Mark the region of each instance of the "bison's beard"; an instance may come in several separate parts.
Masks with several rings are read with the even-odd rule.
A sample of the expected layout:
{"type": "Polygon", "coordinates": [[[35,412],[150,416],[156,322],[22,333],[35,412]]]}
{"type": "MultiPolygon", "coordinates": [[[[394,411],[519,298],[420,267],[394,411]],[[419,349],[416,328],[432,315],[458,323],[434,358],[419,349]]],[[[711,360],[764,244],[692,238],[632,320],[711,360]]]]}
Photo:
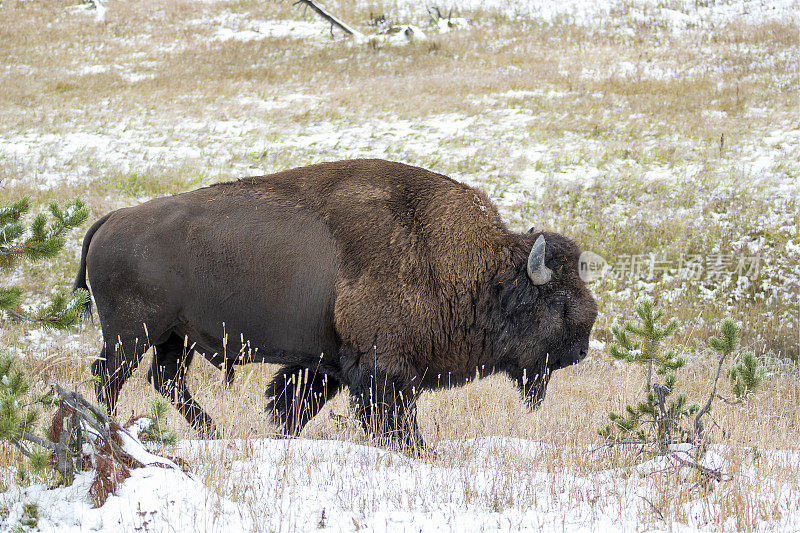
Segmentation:
{"type": "Polygon", "coordinates": [[[542,373],[531,375],[523,371],[522,375],[512,376],[522,391],[525,402],[531,410],[538,408],[544,400],[546,392],[547,385],[549,381],[551,373],[549,369],[544,369],[542,373]]]}

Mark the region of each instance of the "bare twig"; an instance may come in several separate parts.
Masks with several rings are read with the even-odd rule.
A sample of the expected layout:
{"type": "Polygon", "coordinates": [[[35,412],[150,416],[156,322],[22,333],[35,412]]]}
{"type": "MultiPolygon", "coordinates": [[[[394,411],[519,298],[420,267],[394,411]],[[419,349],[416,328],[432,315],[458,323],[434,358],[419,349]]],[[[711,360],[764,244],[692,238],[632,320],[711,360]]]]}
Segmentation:
{"type": "MultiPolygon", "coordinates": [[[[636,448],[637,455],[647,454],[651,457],[664,457],[668,459],[672,459],[680,465],[694,469],[706,479],[712,479],[718,481],[722,481],[725,477],[723,473],[719,470],[705,466],[696,461],[689,460],[681,456],[681,452],[676,451],[669,448],[662,447],[662,443],[658,443],[659,449],[647,448],[658,444],[654,442],[636,441],[620,441],[618,442],[613,442],[603,445],[595,451],[605,448],[612,448],[620,446],[628,446],[636,448]]],[[[691,452],[684,452],[688,454],[691,452]]],[[[664,469],[663,471],[670,469],[664,469]]]]}
{"type": "Polygon", "coordinates": [[[716,397],[724,403],[728,405],[736,405],[744,403],[745,400],[741,398],[740,399],[732,400],[725,397],[717,393],[716,397]]]}
{"type": "Polygon", "coordinates": [[[679,462],[682,466],[686,466],[694,469],[707,478],[713,479],[717,481],[723,481],[723,474],[719,470],[707,467],[695,461],[692,461],[679,456],[677,452],[671,450],[666,456],[679,462]]]}
{"type": "Polygon", "coordinates": [[[18,312],[10,309],[5,310],[10,314],[13,319],[24,321],[35,322],[41,322],[41,320],[29,317],[18,312]]]}
{"type": "Polygon", "coordinates": [[[449,10],[446,17],[445,17],[438,6],[434,6],[427,8],[428,13],[434,24],[437,24],[439,20],[447,20],[449,26],[452,17],[453,11],[453,7],[449,10]]]}
{"type": "Polygon", "coordinates": [[[652,385],[658,402],[659,413],[657,422],[658,440],[659,445],[665,450],[671,442],[671,420],[669,416],[665,405],[666,395],[670,392],[668,388],[656,383],[652,385]]]}
{"type": "MultiPolygon", "coordinates": [[[[57,460],[56,468],[62,474],[65,484],[69,485],[73,482],[75,473],[74,469],[73,454],[70,450],[69,446],[73,431],[71,415],[63,417],[63,424],[61,433],[59,437],[59,449],[55,452],[57,460]]],[[[82,451],[76,446],[76,451],[78,454],[82,451]]],[[[75,430],[79,429],[76,426],[75,430]]]]}
{"type": "Polygon", "coordinates": [[[18,256],[28,254],[31,248],[22,245],[12,246],[13,247],[0,246],[0,256],[18,256]]]}
{"type": "Polygon", "coordinates": [[[650,500],[643,496],[640,497],[645,501],[645,502],[649,504],[651,508],[658,516],[662,522],[666,522],[662,513],[650,500]]]}
{"type": "Polygon", "coordinates": [[[712,390],[704,406],[696,415],[694,423],[694,431],[695,439],[700,443],[703,439],[705,429],[701,418],[709,412],[716,394],[717,387],[723,365],[728,354],[726,353],[720,357],[712,390]]]}
{"type": "Polygon", "coordinates": [[[71,479],[70,471],[67,468],[66,457],[72,457],[74,454],[66,444],[61,442],[55,443],[25,431],[23,432],[21,440],[14,440],[10,441],[23,455],[29,458],[34,454],[25,444],[26,441],[50,450],[55,454],[58,460],[56,466],[56,470],[64,481],[71,479]],[[62,464],[61,457],[65,458],[62,464]]]}
{"type": "MultiPolygon", "coordinates": [[[[23,440],[28,441],[34,444],[50,449],[54,451],[58,451],[62,446],[58,443],[54,443],[47,440],[39,437],[28,432],[23,432],[23,440]]],[[[24,455],[30,456],[30,451],[20,442],[15,442],[24,455]]]]}
{"type": "Polygon", "coordinates": [[[116,453],[123,456],[127,455],[112,436],[110,432],[110,421],[104,413],[89,402],[78,392],[65,389],[54,383],[52,385],[61,399],[62,403],[74,411],[79,418],[90,428],[96,432],[112,449],[116,453]]]}

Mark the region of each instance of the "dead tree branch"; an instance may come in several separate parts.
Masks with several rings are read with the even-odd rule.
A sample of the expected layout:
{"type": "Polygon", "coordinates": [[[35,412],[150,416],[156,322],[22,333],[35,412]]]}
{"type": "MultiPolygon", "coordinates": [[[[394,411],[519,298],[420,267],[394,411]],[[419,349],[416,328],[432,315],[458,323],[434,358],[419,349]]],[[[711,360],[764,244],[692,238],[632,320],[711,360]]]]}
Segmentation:
{"type": "Polygon", "coordinates": [[[701,418],[710,411],[713,401],[716,395],[717,387],[723,365],[728,354],[725,354],[720,357],[712,389],[707,401],[697,414],[694,421],[694,433],[697,440],[702,441],[705,429],[701,418]]]}
{"type": "Polygon", "coordinates": [[[312,0],[298,0],[293,4],[296,5],[302,4],[309,7],[324,19],[347,34],[357,39],[362,39],[366,37],[363,34],[351,27],[319,5],[312,0]]]}

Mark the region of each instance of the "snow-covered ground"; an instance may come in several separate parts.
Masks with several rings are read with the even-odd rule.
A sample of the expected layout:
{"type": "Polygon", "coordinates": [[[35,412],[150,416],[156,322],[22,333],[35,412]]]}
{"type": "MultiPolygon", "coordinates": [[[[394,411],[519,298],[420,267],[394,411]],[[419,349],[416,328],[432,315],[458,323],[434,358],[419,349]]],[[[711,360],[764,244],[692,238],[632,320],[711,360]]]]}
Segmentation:
{"type": "MultiPolygon", "coordinates": [[[[546,177],[592,184],[600,177],[626,171],[651,179],[692,179],[701,172],[708,172],[698,160],[678,169],[670,162],[640,163],[624,157],[598,164],[602,154],[603,144],[586,134],[567,132],[547,145],[530,138],[527,127],[548,119],[547,114],[526,110],[525,99],[535,95],[513,91],[476,99],[482,109],[478,115],[438,114],[413,120],[377,116],[355,125],[351,120],[317,121],[300,134],[285,131],[285,125],[251,119],[248,109],[264,111],[290,109],[293,114],[319,110],[325,105],[315,94],[281,93],[268,100],[242,96],[236,102],[244,107],[242,117],[225,120],[186,120],[176,124],[130,117],[97,131],[94,124],[85,129],[79,124],[67,134],[27,132],[0,138],[0,156],[23,171],[3,181],[8,186],[24,183],[45,190],[71,183],[90,183],[109,171],[137,172],[201,164],[208,174],[242,176],[273,171],[242,162],[256,152],[294,151],[299,153],[336,154],[335,158],[378,157],[411,161],[425,160],[435,153],[445,153],[453,160],[472,158],[483,146],[500,146],[497,168],[474,170],[475,174],[454,172],[454,177],[480,184],[500,175],[512,194],[535,188],[546,177]]],[[[788,121],[762,133],[752,132],[751,144],[741,148],[741,156],[723,163],[716,171],[723,177],[736,171],[757,184],[765,184],[779,194],[796,195],[800,187],[792,172],[800,169],[800,128],[788,121]]],[[[689,139],[654,136],[637,144],[645,152],[667,143],[689,145],[689,139]]],[[[569,93],[546,95],[550,99],[569,98],[569,93]]],[[[756,118],[761,110],[750,111],[756,118]]]]}
{"type": "MultiPolygon", "coordinates": [[[[755,24],[776,20],[798,19],[800,4],[796,0],[776,1],[754,0],[707,0],[703,1],[689,0],[636,0],[628,2],[612,0],[567,0],[556,2],[545,0],[446,0],[436,3],[443,13],[461,13],[473,11],[496,12],[511,19],[528,18],[547,23],[569,23],[590,27],[627,28],[634,29],[636,24],[658,25],[675,32],[691,28],[709,28],[740,22],[755,24]]],[[[410,17],[427,15],[427,6],[412,0],[394,0],[400,13],[410,17]]]]}
{"type": "MultiPolygon", "coordinates": [[[[624,468],[599,468],[586,474],[564,467],[541,468],[542,458],[554,452],[546,445],[524,440],[492,437],[475,440],[440,442],[436,450],[440,457],[431,461],[417,460],[384,450],[343,442],[311,440],[185,441],[178,452],[200,468],[187,475],[178,470],[150,467],[135,469],[119,491],[99,509],[92,508],[87,492],[92,474],[82,474],[71,487],[48,490],[38,484],[22,489],[15,487],[0,496],[0,504],[9,510],[3,526],[10,527],[24,515],[24,505],[38,504],[38,527],[43,531],[377,531],[382,532],[465,531],[639,531],[635,518],[658,498],[657,479],[646,474],[664,467],[658,458],[624,468]],[[225,463],[225,478],[211,480],[223,498],[204,484],[203,462],[225,463]]],[[[800,491],[795,487],[771,487],[753,480],[753,488],[760,491],[753,504],[780,508],[789,519],[780,524],[754,523],[755,530],[800,531],[800,491]]],[[[687,475],[687,500],[682,506],[688,521],[668,527],[672,531],[718,531],[712,520],[719,511],[712,495],[692,498],[687,475]]],[[[769,462],[773,468],[797,468],[797,454],[774,453],[769,462]]],[[[728,468],[728,449],[717,447],[709,451],[707,463],[728,468]]],[[[601,451],[585,450],[587,461],[603,461],[601,451]]],[[[733,516],[724,529],[733,531],[739,528],[733,516]]],[[[743,467],[752,476],[752,467],[743,467]]]]}
{"type": "MultiPolygon", "coordinates": [[[[561,118],[528,105],[542,98],[565,101],[587,96],[575,91],[549,89],[542,91],[512,91],[490,95],[462,95],[476,110],[467,114],[438,114],[403,120],[384,114],[362,117],[347,116],[347,110],[340,110],[336,119],[315,120],[300,133],[287,131],[286,120],[275,120],[269,113],[279,113],[282,118],[322,112],[331,108],[328,100],[317,92],[274,92],[269,99],[243,95],[217,105],[223,117],[183,118],[142,113],[104,121],[90,120],[79,111],[55,132],[28,127],[0,129],[0,162],[16,171],[1,180],[6,187],[24,183],[42,190],[91,182],[110,172],[147,172],[188,166],[202,168],[208,176],[238,176],[274,170],[253,165],[253,153],[296,153],[306,160],[383,157],[413,162],[431,160],[430,154],[447,154],[448,160],[472,159],[481,147],[498,146],[494,167],[452,172],[454,177],[473,183],[499,180],[509,202],[542,183],[544,177],[590,183],[623,172],[653,179],[692,179],[704,169],[699,159],[677,169],[672,162],[638,162],[620,158],[609,160],[588,132],[565,131],[561,138],[543,143],[527,134],[533,126],[561,118]]],[[[726,24],[795,23],[800,19],[800,0],[652,1],[526,0],[471,0],[438,3],[441,13],[499,13],[512,19],[620,30],[634,32],[639,26],[658,27],[663,23],[671,30],[717,28],[726,24]]],[[[748,132],[752,146],[745,146],[715,170],[723,177],[738,171],[744,179],[769,182],[779,194],[797,195],[796,173],[800,159],[800,130],[793,119],[764,130],[748,132]]],[[[329,26],[320,20],[257,20],[226,10],[222,1],[203,16],[184,22],[188,29],[204,28],[208,41],[291,39],[303,40],[305,46],[319,46],[330,40],[329,26]]],[[[582,79],[688,80],[725,75],[727,64],[710,62],[686,65],[677,60],[667,64],[646,58],[639,61],[607,61],[575,73],[582,79]]],[[[114,74],[131,83],[152,78],[160,67],[156,61],[137,61],[133,64],[93,63],[72,70],[73,75],[89,76],[114,74]]],[[[383,10],[398,20],[421,22],[430,16],[424,4],[406,0],[385,1],[383,10]]],[[[640,147],[645,151],[666,144],[688,147],[696,140],[678,137],[667,138],[654,132],[644,134],[640,147]]],[[[785,75],[794,80],[800,71],[798,49],[789,47],[784,57],[763,57],[761,61],[782,61],[791,67],[785,75]]],[[[726,120],[726,113],[709,109],[703,116],[710,125],[726,120]]],[[[165,54],[200,44],[194,39],[172,43],[165,54]]],[[[635,127],[651,122],[650,116],[619,116],[635,127]]],[[[602,102],[610,113],[625,113],[624,104],[602,102]]],[[[114,101],[96,102],[95,114],[114,108],[114,101]]],[[[30,73],[22,60],[5,68],[30,73]]],[[[752,108],[746,112],[763,119],[764,109],[752,108]]],[[[140,35],[125,38],[137,42],[147,38],[146,27],[140,35]]],[[[334,13],[339,4],[334,0],[327,4],[334,13]]],[[[106,5],[111,9],[123,0],[115,0],[106,5]]],[[[567,75],[571,65],[563,64],[562,73],[567,75]]],[[[600,92],[589,96],[603,100],[600,92]]]]}

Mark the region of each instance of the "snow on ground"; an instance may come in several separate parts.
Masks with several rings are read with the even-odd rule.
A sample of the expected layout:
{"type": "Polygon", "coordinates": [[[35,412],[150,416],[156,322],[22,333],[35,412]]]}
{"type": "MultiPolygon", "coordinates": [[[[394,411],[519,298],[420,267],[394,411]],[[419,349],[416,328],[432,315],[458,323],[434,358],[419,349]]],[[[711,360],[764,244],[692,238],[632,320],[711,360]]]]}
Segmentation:
{"type": "MultiPolygon", "coordinates": [[[[41,530],[237,531],[242,530],[308,531],[324,526],[334,531],[531,530],[591,531],[636,530],[653,480],[611,468],[584,474],[539,469],[539,455],[553,451],[538,443],[500,438],[438,444],[443,461],[421,461],[378,449],[344,442],[299,440],[185,441],[177,452],[197,467],[193,475],[152,467],[138,469],[101,509],[92,509],[87,493],[91,476],[80,476],[72,488],[13,487],[1,495],[0,529],[12,529],[24,512],[23,503],[37,502],[41,530]]],[[[512,207],[549,180],[590,184],[622,173],[654,180],[690,180],[705,170],[700,155],[682,164],[616,157],[608,159],[588,133],[567,131],[545,142],[528,136],[530,124],[555,118],[527,104],[534,98],[571,99],[577,94],[553,89],[544,91],[513,91],[465,98],[475,106],[475,114],[436,114],[410,119],[382,116],[319,119],[301,131],[289,131],[270,114],[311,113],[329,105],[322,96],[295,90],[262,98],[246,95],[234,96],[228,117],[204,120],[132,115],[101,124],[88,124],[79,113],[61,132],[32,130],[0,132],[0,164],[19,171],[4,178],[1,186],[23,185],[46,190],[68,183],[88,185],[114,172],[158,172],[184,166],[207,169],[210,181],[273,171],[252,154],[290,152],[302,161],[378,156],[423,164],[438,156],[437,168],[458,161],[479,162],[471,168],[452,168],[449,175],[486,188],[509,216],[512,207]]],[[[443,12],[454,3],[460,15],[481,11],[551,23],[570,23],[630,33],[640,24],[657,24],[670,31],[720,26],[727,23],[798,20],[800,1],[764,2],[755,0],[646,2],[570,0],[560,1],[465,0],[438,3],[443,12]]],[[[788,198],[800,195],[800,131],[795,123],[784,123],[750,134],[735,156],[721,160],[714,171],[721,178],[738,175],[788,198]]],[[[189,22],[207,29],[209,41],[305,39],[317,45],[330,40],[326,24],[315,21],[257,21],[229,12],[189,22]]],[[[621,62],[578,73],[585,78],[607,77],[660,79],[694,75],[695,71],[676,64],[652,68],[621,62]]],[[[800,531],[797,487],[770,489],[767,482],[759,497],[793,521],[762,528],[800,531]]],[[[27,355],[67,343],[67,352],[83,352],[90,343],[83,334],[30,331],[25,339],[27,355]]],[[[712,501],[687,502],[688,523],[670,523],[672,531],[715,529],[706,522],[717,512],[712,501]]],[[[89,76],[115,73],[132,83],[147,78],[146,66],[92,64],[77,68],[76,74],[89,76]]],[[[425,4],[409,0],[392,0],[395,19],[409,22],[426,18],[425,4]]],[[[638,143],[643,152],[669,143],[686,147],[688,140],[653,136],[638,143]]],[[[710,122],[727,119],[722,111],[708,111],[702,116],[710,122]]],[[[28,75],[23,64],[6,70],[28,75]]],[[[767,110],[750,109],[754,117],[767,110]]]]}
{"type": "MultiPolygon", "coordinates": [[[[313,530],[402,532],[407,531],[637,531],[636,516],[653,496],[654,478],[646,474],[664,467],[658,460],[647,461],[629,469],[602,469],[581,476],[565,468],[545,471],[536,466],[553,448],[535,442],[506,438],[491,437],[473,440],[440,442],[436,450],[442,461],[417,460],[381,449],[344,442],[306,440],[184,441],[177,452],[199,469],[193,474],[153,467],[136,469],[116,496],[111,496],[102,508],[92,510],[87,493],[90,475],[80,475],[72,487],[48,490],[38,485],[12,489],[0,495],[0,504],[9,510],[3,529],[10,529],[23,515],[23,504],[38,503],[38,527],[45,531],[309,531],[313,530]],[[210,480],[226,497],[221,497],[201,482],[203,461],[226,465],[227,478],[210,480]]],[[[765,505],[776,505],[794,521],[781,524],[785,531],[800,529],[798,488],[770,490],[766,485],[757,498],[765,505]]],[[[712,498],[691,500],[685,503],[687,523],[672,523],[671,531],[712,531],[717,527],[707,523],[716,511],[712,498]]],[[[775,467],[798,461],[796,454],[775,454],[775,467]]],[[[723,457],[727,450],[714,447],[708,460],[727,466],[723,457]]],[[[733,521],[725,529],[737,529],[733,521]]]]}
{"type": "MultiPolygon", "coordinates": [[[[452,172],[453,176],[472,183],[497,182],[496,196],[509,203],[549,178],[590,184],[600,178],[624,171],[649,179],[691,179],[704,169],[701,160],[677,169],[671,163],[639,162],[618,158],[606,162],[597,142],[585,133],[565,132],[559,141],[543,144],[526,136],[527,126],[559,118],[527,106],[528,98],[573,99],[578,94],[553,89],[544,92],[520,91],[471,98],[477,111],[471,115],[441,114],[406,121],[387,116],[315,121],[301,132],[287,131],[285,122],[273,120],[272,112],[300,114],[330,106],[320,95],[292,92],[263,99],[239,95],[227,119],[160,119],[147,112],[100,124],[88,124],[80,113],[58,132],[33,130],[0,131],[0,163],[15,171],[5,173],[4,186],[23,184],[45,190],[65,184],[81,184],[104,178],[109,172],[159,172],[167,168],[198,167],[211,176],[235,177],[272,171],[253,163],[253,154],[291,150],[312,160],[378,156],[423,163],[433,154],[446,154],[454,159],[474,158],[478,150],[497,146],[496,164],[452,172]]],[[[510,17],[527,17],[552,23],[609,24],[620,26],[655,25],[662,19],[679,28],[714,26],[733,21],[750,24],[770,20],[798,20],[800,0],[769,2],[753,0],[698,2],[694,0],[652,1],[526,0],[469,0],[437,4],[443,13],[457,3],[459,11],[495,11],[510,17]]],[[[187,21],[187,27],[204,27],[211,41],[245,41],[278,38],[302,39],[317,44],[330,40],[329,26],[322,21],[256,20],[216,7],[203,17],[187,21]]],[[[746,177],[776,179],[775,188],[793,195],[798,186],[784,169],[798,169],[800,141],[796,124],[787,124],[756,139],[741,159],[723,161],[720,176],[742,169],[746,177]]],[[[713,76],[720,65],[691,65],[620,61],[581,70],[578,77],[659,79],[713,76]]],[[[143,62],[135,64],[87,64],[74,70],[80,76],[116,74],[130,83],[154,77],[159,65],[143,62]]],[[[407,0],[394,0],[383,5],[411,18],[428,17],[424,4],[407,0]]],[[[654,136],[641,142],[645,149],[667,143],[687,146],[690,141],[654,136]]],[[[764,61],[785,61],[791,65],[791,58],[764,57],[764,61]]],[[[111,102],[98,102],[99,111],[115,107],[111,102]]],[[[710,123],[725,116],[703,115],[710,123]]],[[[335,13],[337,3],[332,0],[328,6],[335,13]]],[[[219,102],[219,109],[227,109],[226,101],[219,102]]],[[[190,43],[174,43],[176,50],[190,43]]],[[[646,123],[652,119],[642,116],[639,122],[646,123]]]]}
{"type": "Polygon", "coordinates": [[[232,40],[247,41],[274,38],[313,39],[319,39],[328,30],[327,26],[321,23],[312,23],[304,21],[253,21],[254,29],[236,31],[229,28],[218,28],[214,34],[214,38],[221,41],[232,40]]]}
{"type": "MultiPolygon", "coordinates": [[[[253,154],[289,151],[321,160],[363,157],[380,157],[408,161],[425,161],[432,154],[447,154],[448,160],[473,160],[479,151],[496,150],[493,165],[453,173],[453,177],[477,184],[502,180],[501,202],[513,203],[514,198],[550,179],[591,184],[603,177],[626,172],[649,180],[692,179],[705,169],[700,156],[676,167],[673,162],[639,161],[623,155],[608,159],[603,141],[592,139],[588,132],[564,132],[559,140],[542,143],[529,137],[527,126],[554,118],[545,111],[534,111],[527,106],[526,99],[543,96],[530,91],[512,91],[474,99],[480,112],[470,116],[450,113],[410,119],[374,116],[357,122],[346,119],[316,121],[299,132],[286,130],[282,123],[269,120],[268,113],[276,111],[303,113],[327,105],[318,96],[293,92],[264,99],[243,96],[236,99],[247,115],[223,120],[187,120],[163,125],[157,118],[131,116],[102,128],[102,132],[78,123],[70,133],[58,134],[32,131],[0,137],[0,160],[16,165],[21,171],[3,181],[6,185],[25,184],[44,190],[70,183],[87,183],[100,178],[107,172],[149,172],[191,165],[204,169],[208,175],[238,177],[269,172],[274,169],[253,166],[253,154]]],[[[800,129],[788,122],[753,138],[738,157],[721,161],[716,171],[722,177],[738,173],[757,183],[764,182],[781,194],[795,194],[800,186],[787,169],[800,170],[800,129]]],[[[668,144],[700,151],[690,140],[653,135],[636,144],[645,153],[668,144]]],[[[571,98],[571,94],[551,91],[547,99],[571,98]]],[[[645,126],[650,119],[644,117],[630,119],[645,126]]],[[[719,118],[708,115],[709,122],[719,118]]]]}
{"type": "MultiPolygon", "coordinates": [[[[549,0],[440,0],[434,4],[444,16],[451,12],[456,26],[463,26],[463,19],[458,19],[457,15],[473,12],[496,13],[512,19],[527,18],[548,23],[569,23],[586,26],[618,26],[621,20],[627,24],[660,22],[665,26],[675,30],[715,27],[734,22],[743,22],[747,24],[758,24],[771,21],[800,18],[800,2],[796,0],[767,1],[763,0],[673,0],[668,1],[650,0],[562,0],[556,3],[549,0]]],[[[399,19],[428,19],[430,5],[413,0],[388,0],[378,3],[368,0],[360,0],[359,5],[363,9],[382,7],[399,19]]],[[[96,9],[94,3],[67,8],[71,12],[77,14],[87,14],[102,23],[106,9],[113,9],[116,1],[102,2],[101,9],[96,9]]],[[[319,2],[335,14],[339,5],[339,0],[319,2]]],[[[231,0],[202,0],[207,4],[228,4],[231,0]]],[[[443,31],[450,31],[450,27],[442,25],[443,31]]]]}
{"type": "Polygon", "coordinates": [[[300,20],[274,20],[264,21],[249,19],[242,14],[224,11],[205,18],[200,18],[189,21],[189,26],[209,28],[215,30],[211,39],[222,41],[232,40],[245,41],[288,38],[293,39],[304,39],[314,41],[330,41],[330,25],[320,19],[312,22],[300,20]]]}
{"type": "Polygon", "coordinates": [[[39,484],[26,487],[15,485],[0,496],[1,505],[8,507],[8,514],[0,523],[1,531],[12,531],[25,515],[24,505],[36,502],[38,509],[37,530],[72,532],[99,531],[117,532],[130,531],[252,531],[251,523],[237,505],[214,494],[197,479],[180,471],[151,466],[132,470],[130,478],[126,480],[116,496],[111,496],[101,508],[93,509],[89,496],[89,488],[93,479],[93,472],[80,473],[72,486],[48,490],[39,484]]]}
{"type": "MultiPolygon", "coordinates": [[[[717,27],[734,22],[756,24],[777,20],[797,20],[800,15],[800,2],[793,0],[770,2],[762,0],[734,0],[720,1],[674,0],[667,2],[652,0],[621,1],[615,0],[566,0],[555,2],[548,0],[445,0],[435,3],[445,15],[451,11],[457,15],[479,11],[486,13],[498,13],[513,20],[523,18],[549,23],[569,23],[588,27],[623,28],[627,31],[634,30],[637,24],[654,24],[675,32],[687,29],[717,27]]],[[[394,0],[388,5],[396,5],[398,19],[428,16],[427,5],[413,0],[394,0]]],[[[331,10],[337,2],[330,1],[331,10]]]]}

